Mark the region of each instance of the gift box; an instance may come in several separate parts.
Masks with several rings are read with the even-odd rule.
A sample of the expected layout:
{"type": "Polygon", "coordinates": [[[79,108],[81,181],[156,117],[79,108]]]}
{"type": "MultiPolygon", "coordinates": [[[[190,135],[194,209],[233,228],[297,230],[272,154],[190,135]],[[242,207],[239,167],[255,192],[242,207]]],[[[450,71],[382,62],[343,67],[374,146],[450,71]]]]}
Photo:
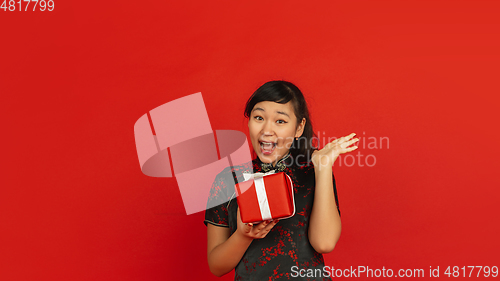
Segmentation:
{"type": "Polygon", "coordinates": [[[291,217],[295,214],[295,206],[292,180],[285,172],[274,173],[274,171],[269,173],[243,174],[246,180],[237,184],[236,185],[237,200],[240,210],[240,214],[242,222],[247,223],[257,223],[265,220],[278,219],[283,219],[291,217]]]}

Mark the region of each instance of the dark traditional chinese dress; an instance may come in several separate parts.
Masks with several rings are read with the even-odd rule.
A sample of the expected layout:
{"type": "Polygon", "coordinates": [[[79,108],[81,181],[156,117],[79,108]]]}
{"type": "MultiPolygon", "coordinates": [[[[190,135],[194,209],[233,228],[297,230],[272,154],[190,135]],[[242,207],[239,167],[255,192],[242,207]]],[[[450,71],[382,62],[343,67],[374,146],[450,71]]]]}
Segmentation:
{"type": "MultiPolygon", "coordinates": [[[[208,223],[222,227],[229,227],[231,235],[237,230],[237,203],[234,183],[243,181],[243,173],[266,172],[272,170],[283,171],[290,176],[293,182],[296,210],[295,215],[291,218],[280,220],[263,239],[254,239],[238,264],[235,269],[235,280],[332,280],[326,275],[311,277],[301,277],[296,273],[302,269],[306,270],[312,269],[318,272],[323,270],[324,264],[323,255],[315,251],[308,239],[308,229],[310,216],[314,199],[315,183],[315,172],[312,162],[303,162],[295,163],[293,156],[289,153],[278,161],[275,167],[268,163],[262,163],[258,157],[250,162],[232,168],[228,167],[217,175],[211,189],[207,206],[214,206],[206,210],[204,224],[208,223]],[[216,206],[213,202],[225,202],[216,206]]],[[[336,203],[339,208],[335,181],[333,177],[333,185],[336,203]]]]}

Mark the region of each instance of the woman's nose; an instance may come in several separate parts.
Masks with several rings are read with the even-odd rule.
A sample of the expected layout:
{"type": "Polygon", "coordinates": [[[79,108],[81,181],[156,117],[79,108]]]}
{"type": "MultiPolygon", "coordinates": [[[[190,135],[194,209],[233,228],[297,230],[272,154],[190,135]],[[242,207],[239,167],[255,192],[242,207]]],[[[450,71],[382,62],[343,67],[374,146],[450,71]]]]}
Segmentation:
{"type": "Polygon", "coordinates": [[[273,123],[270,121],[266,121],[264,124],[262,133],[265,135],[273,135],[274,133],[273,123]]]}

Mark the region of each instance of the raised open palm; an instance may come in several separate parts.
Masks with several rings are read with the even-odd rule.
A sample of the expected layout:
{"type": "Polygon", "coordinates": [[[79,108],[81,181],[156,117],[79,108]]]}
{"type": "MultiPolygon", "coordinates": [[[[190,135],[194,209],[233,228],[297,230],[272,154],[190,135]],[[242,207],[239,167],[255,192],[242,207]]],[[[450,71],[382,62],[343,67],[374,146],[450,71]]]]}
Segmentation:
{"type": "Polygon", "coordinates": [[[340,154],[344,154],[345,153],[350,152],[358,148],[357,146],[350,146],[360,140],[357,138],[352,138],[357,134],[351,133],[350,135],[346,136],[336,139],[331,142],[327,144],[320,150],[314,150],[312,157],[312,161],[315,167],[325,167],[332,166],[340,154]]]}

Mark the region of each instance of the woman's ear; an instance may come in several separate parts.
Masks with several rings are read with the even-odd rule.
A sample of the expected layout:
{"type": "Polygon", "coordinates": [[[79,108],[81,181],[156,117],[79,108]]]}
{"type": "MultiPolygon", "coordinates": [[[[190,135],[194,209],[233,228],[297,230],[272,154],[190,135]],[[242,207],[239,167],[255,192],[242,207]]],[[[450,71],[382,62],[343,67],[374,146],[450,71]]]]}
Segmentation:
{"type": "Polygon", "coordinates": [[[305,126],[306,122],[306,120],[307,119],[303,118],[301,123],[298,126],[296,132],[295,137],[299,137],[302,136],[305,126]]]}

